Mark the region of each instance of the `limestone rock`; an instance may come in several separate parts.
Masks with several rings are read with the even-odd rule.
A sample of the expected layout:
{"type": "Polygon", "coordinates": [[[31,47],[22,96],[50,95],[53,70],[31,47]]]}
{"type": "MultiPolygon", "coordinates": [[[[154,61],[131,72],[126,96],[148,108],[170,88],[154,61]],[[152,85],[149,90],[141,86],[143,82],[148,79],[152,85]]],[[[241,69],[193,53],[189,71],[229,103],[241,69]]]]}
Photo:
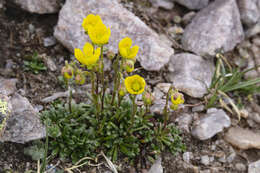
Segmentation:
{"type": "Polygon", "coordinates": [[[192,135],[197,138],[201,140],[205,140],[209,139],[218,133],[223,131],[223,130],[231,125],[231,122],[229,117],[223,110],[219,109],[211,108],[212,109],[208,109],[207,114],[206,116],[202,118],[196,123],[195,124],[192,129],[192,135]]]}
{"type": "Polygon", "coordinates": [[[43,14],[53,13],[57,13],[59,11],[61,4],[62,0],[10,0],[10,2],[14,3],[22,8],[22,9],[32,13],[43,14]]]}
{"type": "Polygon", "coordinates": [[[167,79],[174,84],[173,85],[173,86],[187,94],[193,97],[195,97],[199,98],[205,96],[203,95],[207,93],[207,87],[209,87],[214,73],[214,67],[213,63],[208,60],[204,60],[202,57],[188,53],[180,53],[182,54],[177,54],[172,56],[169,64],[168,70],[169,68],[169,72],[167,75],[167,79]]]}
{"type": "Polygon", "coordinates": [[[255,133],[252,131],[238,127],[233,127],[228,130],[228,131],[225,135],[225,140],[234,146],[239,148],[242,149],[248,149],[253,148],[260,149],[260,134],[255,133]]]}
{"type": "Polygon", "coordinates": [[[207,6],[209,2],[209,0],[173,0],[173,1],[178,3],[188,8],[189,9],[201,9],[207,6]]]}
{"type": "Polygon", "coordinates": [[[0,94],[8,95],[13,94],[16,90],[16,84],[18,81],[18,80],[14,78],[12,79],[5,79],[0,77],[0,94]]]}
{"type": "Polygon", "coordinates": [[[240,12],[240,14],[242,22],[248,26],[251,26],[257,22],[260,17],[260,7],[258,7],[258,4],[257,4],[259,0],[238,0],[238,5],[240,12]]]}
{"type": "Polygon", "coordinates": [[[240,20],[240,16],[238,8],[235,0],[216,0],[200,11],[197,14],[193,19],[191,23],[185,28],[184,34],[182,40],[182,44],[184,48],[195,53],[199,55],[215,55],[215,50],[222,48],[225,52],[232,50],[237,44],[243,40],[244,34],[242,26],[240,20]]]}
{"type": "Polygon", "coordinates": [[[126,9],[120,4],[115,0],[76,0],[67,0],[65,4],[61,10],[59,16],[59,20],[57,25],[55,29],[54,35],[58,41],[59,41],[72,52],[74,51],[74,48],[83,48],[86,41],[89,41],[88,37],[81,26],[84,17],[91,13],[100,15],[104,23],[111,29],[111,33],[110,42],[107,47],[114,52],[118,52],[118,44],[121,39],[127,36],[133,40],[133,44],[139,46],[139,52],[136,59],[140,62],[141,66],[148,70],[155,71],[160,70],[163,66],[169,62],[170,56],[175,52],[166,41],[162,41],[159,36],[137,17],[126,9]]]}
{"type": "Polygon", "coordinates": [[[12,96],[12,97],[10,101],[12,106],[11,115],[7,122],[6,128],[4,133],[0,141],[5,142],[5,141],[9,141],[19,143],[24,143],[32,140],[39,139],[45,137],[45,129],[41,123],[38,116],[37,111],[35,110],[27,99],[16,93],[12,96]]]}
{"type": "Polygon", "coordinates": [[[257,161],[249,164],[248,169],[248,173],[259,173],[260,171],[260,160],[257,161]]]}

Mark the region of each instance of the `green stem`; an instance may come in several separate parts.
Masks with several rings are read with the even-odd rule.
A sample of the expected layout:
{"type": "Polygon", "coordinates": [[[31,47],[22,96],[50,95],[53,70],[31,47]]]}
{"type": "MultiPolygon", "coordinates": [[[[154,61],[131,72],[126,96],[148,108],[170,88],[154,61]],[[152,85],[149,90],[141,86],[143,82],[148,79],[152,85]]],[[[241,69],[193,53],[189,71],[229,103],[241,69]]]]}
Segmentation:
{"type": "Polygon", "coordinates": [[[72,111],[71,103],[72,99],[72,92],[69,84],[69,80],[67,78],[66,81],[65,81],[67,89],[69,93],[68,100],[69,108],[70,114],[72,111]]]}
{"type": "Polygon", "coordinates": [[[101,105],[101,113],[103,111],[104,105],[104,97],[106,88],[104,82],[104,62],[103,53],[104,55],[103,50],[104,48],[102,44],[101,49],[101,78],[102,90],[101,105]]]}
{"type": "Polygon", "coordinates": [[[132,98],[131,96],[132,102],[132,108],[131,123],[129,128],[129,132],[132,133],[131,129],[132,129],[134,122],[134,117],[136,113],[137,107],[135,103],[136,97],[136,96],[135,94],[132,98]]]}
{"type": "Polygon", "coordinates": [[[96,117],[98,121],[99,116],[98,116],[100,112],[99,109],[98,99],[98,95],[95,94],[95,74],[92,70],[91,72],[91,79],[92,89],[91,90],[92,94],[92,98],[94,103],[96,107],[96,117]]]}
{"type": "Polygon", "coordinates": [[[48,127],[47,126],[49,125],[45,125],[46,131],[46,135],[45,148],[43,162],[41,166],[40,173],[44,173],[46,169],[47,162],[47,158],[48,146],[48,127]]]}
{"type": "Polygon", "coordinates": [[[170,95],[170,91],[171,92],[173,87],[171,86],[168,91],[167,93],[166,102],[164,109],[164,113],[163,111],[164,115],[164,124],[163,129],[165,129],[167,124],[168,118],[169,120],[168,109],[168,103],[170,95]]]}
{"type": "Polygon", "coordinates": [[[120,56],[116,55],[116,58],[114,66],[114,70],[115,74],[114,79],[114,88],[111,101],[111,105],[114,105],[115,95],[116,97],[117,83],[118,78],[117,75],[118,77],[118,73],[119,67],[118,69],[119,61],[119,57],[120,56]]]}

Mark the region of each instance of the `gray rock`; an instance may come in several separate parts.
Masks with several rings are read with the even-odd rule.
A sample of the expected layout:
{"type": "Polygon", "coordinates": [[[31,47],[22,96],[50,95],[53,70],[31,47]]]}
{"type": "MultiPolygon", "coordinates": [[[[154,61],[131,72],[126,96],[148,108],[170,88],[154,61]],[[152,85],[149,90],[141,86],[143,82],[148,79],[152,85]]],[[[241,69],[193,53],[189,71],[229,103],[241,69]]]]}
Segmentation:
{"type": "Polygon", "coordinates": [[[196,106],[192,108],[192,112],[200,112],[204,110],[205,108],[205,106],[203,105],[198,105],[200,106],[196,106]]]}
{"type": "Polygon", "coordinates": [[[256,35],[260,33],[260,21],[258,21],[255,25],[248,29],[245,33],[246,37],[249,38],[256,35]]]}
{"type": "Polygon", "coordinates": [[[208,60],[204,60],[202,57],[195,55],[187,53],[180,53],[182,54],[177,54],[172,56],[169,65],[169,72],[166,77],[167,77],[167,79],[173,83],[174,87],[193,97],[200,98],[202,97],[208,92],[207,89],[210,85],[214,71],[215,67],[214,67],[213,63],[208,60]]]}
{"type": "Polygon", "coordinates": [[[196,12],[192,11],[190,12],[185,14],[182,19],[182,22],[186,25],[191,22],[192,18],[196,15],[196,12]]]}
{"type": "Polygon", "coordinates": [[[243,172],[246,171],[246,166],[242,163],[236,163],[235,166],[236,170],[243,172]]]}
{"type": "Polygon", "coordinates": [[[158,83],[155,88],[157,88],[161,91],[166,94],[168,91],[171,85],[171,83],[158,83]]]}
{"type": "Polygon", "coordinates": [[[158,114],[162,115],[163,113],[164,108],[166,103],[165,99],[160,99],[162,100],[155,100],[154,104],[150,107],[151,114],[152,113],[158,114]]]}
{"type": "Polygon", "coordinates": [[[238,0],[238,5],[240,12],[241,19],[242,23],[246,24],[247,26],[251,26],[257,22],[260,17],[260,10],[257,3],[260,0],[238,0]]]}
{"type": "Polygon", "coordinates": [[[42,138],[46,135],[44,126],[42,125],[38,116],[38,112],[34,109],[30,103],[26,98],[19,95],[19,94],[15,93],[12,97],[10,101],[12,106],[11,115],[7,122],[6,130],[5,131],[0,141],[4,142],[7,141],[19,143],[25,143],[29,141],[38,139],[42,138]]]}
{"type": "Polygon", "coordinates": [[[260,134],[256,133],[255,133],[252,131],[238,127],[234,127],[230,128],[226,134],[225,133],[224,139],[231,144],[236,147],[242,149],[248,149],[253,148],[260,149],[260,134]]]}
{"type": "Polygon", "coordinates": [[[190,131],[190,127],[192,120],[193,119],[191,114],[184,113],[180,115],[176,120],[177,123],[178,121],[178,127],[182,130],[189,133],[190,131]]]}
{"type": "Polygon", "coordinates": [[[161,157],[159,157],[152,166],[148,172],[149,173],[163,173],[163,168],[161,164],[161,159],[162,161],[161,157]]]}
{"type": "Polygon", "coordinates": [[[188,163],[190,162],[190,161],[193,157],[193,153],[191,152],[186,152],[184,153],[183,154],[183,160],[188,163]]]}
{"type": "Polygon", "coordinates": [[[59,11],[61,4],[62,0],[9,0],[13,3],[14,3],[22,8],[22,9],[32,13],[44,14],[53,13],[57,13],[59,11]]]}
{"type": "Polygon", "coordinates": [[[230,163],[235,159],[236,155],[236,153],[234,152],[232,153],[228,156],[226,160],[227,160],[228,163],[230,163]]]}
{"type": "Polygon", "coordinates": [[[45,37],[43,40],[44,47],[48,47],[53,46],[56,44],[56,40],[55,37],[51,36],[49,37],[45,37]]]}
{"type": "Polygon", "coordinates": [[[178,3],[188,8],[189,9],[201,9],[207,6],[209,2],[209,0],[173,0],[173,1],[178,3]]]}
{"type": "Polygon", "coordinates": [[[216,0],[208,6],[197,13],[197,14],[193,19],[191,23],[185,28],[184,34],[182,38],[182,42],[183,48],[188,50],[194,52],[199,55],[215,55],[215,50],[222,48],[225,52],[233,49],[237,44],[243,40],[244,34],[242,26],[240,20],[240,16],[238,8],[235,0],[216,0]]]}
{"type": "Polygon", "coordinates": [[[81,26],[84,17],[91,13],[100,15],[104,23],[111,29],[110,43],[106,46],[115,53],[118,49],[118,44],[121,39],[127,36],[133,40],[133,44],[140,46],[139,52],[136,59],[140,62],[141,66],[148,70],[156,71],[161,69],[163,66],[169,62],[170,56],[175,52],[168,44],[161,40],[159,36],[137,17],[126,9],[122,7],[123,6],[116,1],[118,0],[76,0],[78,1],[71,0],[67,0],[61,11],[60,11],[58,24],[55,29],[54,36],[66,47],[72,52],[74,51],[74,48],[83,48],[86,41],[89,41],[88,36],[85,35],[82,27],[81,26]]]}
{"type": "Polygon", "coordinates": [[[49,103],[59,98],[63,97],[67,97],[69,95],[69,91],[65,91],[67,92],[59,92],[55,93],[51,96],[45,98],[40,101],[43,103],[49,103]]]}
{"type": "Polygon", "coordinates": [[[259,173],[260,171],[260,160],[257,161],[249,164],[248,169],[248,173],[259,173]]]}
{"type": "Polygon", "coordinates": [[[202,118],[196,123],[195,124],[192,129],[192,135],[197,138],[201,140],[204,140],[209,139],[218,133],[223,131],[223,129],[228,127],[232,124],[231,123],[229,116],[222,110],[220,109],[210,108],[212,109],[208,109],[207,114],[206,116],[202,118]]]}
{"type": "Polygon", "coordinates": [[[169,0],[150,0],[150,2],[151,2],[153,6],[158,8],[159,7],[169,10],[170,10],[174,7],[174,3],[169,0]]]}
{"type": "Polygon", "coordinates": [[[12,110],[12,106],[10,102],[10,97],[6,95],[0,93],[0,103],[2,104],[4,104],[0,106],[0,140],[1,138],[1,137],[4,132],[6,127],[6,123],[8,119],[10,116],[10,110],[12,110]]]}
{"type": "Polygon", "coordinates": [[[0,94],[9,95],[13,94],[16,90],[16,84],[18,81],[19,80],[12,78],[14,79],[5,79],[0,77],[0,94]]]}
{"type": "Polygon", "coordinates": [[[206,155],[205,155],[201,157],[201,163],[204,165],[209,165],[210,161],[210,158],[206,155]]]}

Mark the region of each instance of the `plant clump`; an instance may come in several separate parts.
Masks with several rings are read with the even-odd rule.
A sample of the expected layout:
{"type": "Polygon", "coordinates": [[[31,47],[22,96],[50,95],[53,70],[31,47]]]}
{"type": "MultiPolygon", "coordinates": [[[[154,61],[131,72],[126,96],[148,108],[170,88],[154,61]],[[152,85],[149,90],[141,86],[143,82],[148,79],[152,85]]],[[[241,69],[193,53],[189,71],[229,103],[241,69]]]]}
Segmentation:
{"type": "Polygon", "coordinates": [[[143,154],[150,156],[155,156],[163,151],[167,149],[173,153],[181,152],[186,150],[179,132],[173,124],[169,124],[169,108],[177,110],[179,104],[184,104],[184,96],[171,86],[168,92],[166,103],[164,110],[164,116],[156,116],[150,112],[150,107],[153,103],[154,99],[146,84],[145,79],[139,75],[133,74],[134,66],[139,49],[138,45],[132,45],[133,41],[128,37],[123,38],[119,43],[119,53],[114,53],[109,51],[105,54],[105,45],[109,43],[111,32],[110,28],[103,24],[101,17],[98,15],[89,14],[83,21],[82,26],[92,42],[86,42],[82,49],[78,48],[74,49],[74,54],[77,61],[67,62],[62,69],[62,73],[66,86],[69,91],[67,102],[53,103],[50,109],[42,112],[42,118],[48,130],[50,144],[49,148],[53,156],[58,156],[63,159],[72,159],[73,163],[84,157],[94,157],[103,151],[108,156],[114,161],[120,156],[127,157],[130,161],[143,154]],[[82,85],[88,82],[92,85],[87,102],[75,103],[72,98],[72,87],[75,85],[82,85]],[[104,57],[108,58],[113,63],[113,89],[110,93],[107,89],[109,84],[109,76],[105,75],[104,68],[104,57]],[[137,95],[142,94],[143,105],[136,104],[137,95]],[[171,97],[171,106],[167,105],[171,97]]]}

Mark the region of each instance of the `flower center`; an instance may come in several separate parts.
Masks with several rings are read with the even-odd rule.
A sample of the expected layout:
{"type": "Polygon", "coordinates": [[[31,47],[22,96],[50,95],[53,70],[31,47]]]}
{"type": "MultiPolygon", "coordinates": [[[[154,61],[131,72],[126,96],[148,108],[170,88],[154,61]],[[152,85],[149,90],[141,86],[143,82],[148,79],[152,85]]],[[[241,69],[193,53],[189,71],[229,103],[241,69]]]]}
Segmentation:
{"type": "Polygon", "coordinates": [[[132,86],[132,89],[135,91],[139,91],[141,87],[139,83],[138,82],[134,82],[132,86]]]}

